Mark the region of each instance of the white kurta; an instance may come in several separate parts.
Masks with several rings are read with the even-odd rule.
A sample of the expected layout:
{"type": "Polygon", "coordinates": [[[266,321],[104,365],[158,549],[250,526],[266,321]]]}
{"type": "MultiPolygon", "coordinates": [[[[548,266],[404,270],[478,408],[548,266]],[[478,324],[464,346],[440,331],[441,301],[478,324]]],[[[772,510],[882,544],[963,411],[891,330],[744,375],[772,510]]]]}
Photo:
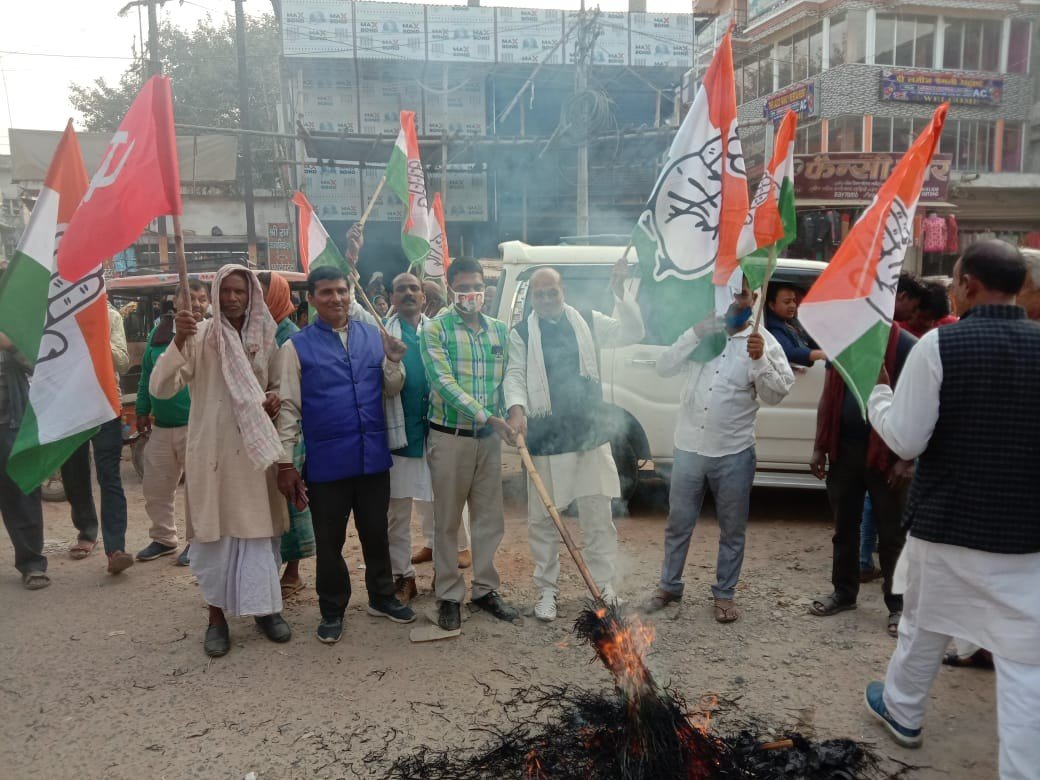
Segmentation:
{"type": "Polygon", "coordinates": [[[432,480],[425,454],[421,457],[405,457],[391,454],[393,466],[390,471],[390,499],[411,499],[427,502],[433,502],[432,480]]]}
{"type": "MultiPolygon", "coordinates": [[[[926,630],[969,640],[1000,656],[1022,663],[1040,665],[1040,553],[1021,555],[996,554],[958,546],[934,543],[914,538],[912,527],[898,569],[905,574],[904,618],[926,630]]],[[[939,397],[943,374],[939,348],[939,330],[932,330],[919,340],[905,362],[895,394],[888,386],[876,386],[868,401],[869,419],[874,428],[898,457],[912,461],[925,451],[939,416],[939,397]]],[[[955,475],[950,478],[970,478],[970,475],[955,475]]]]}
{"type": "MultiPolygon", "coordinates": [[[[620,483],[609,444],[604,444],[592,450],[537,456],[533,456],[533,462],[557,507],[564,508],[576,498],[598,495],[615,498],[620,496],[620,483]]],[[[594,311],[592,326],[596,346],[601,349],[617,348],[636,343],[642,339],[644,332],[641,316],[636,302],[627,298],[616,301],[614,316],[610,317],[594,311]]],[[[529,408],[527,365],[528,346],[514,329],[510,334],[509,361],[503,387],[506,407],[521,406],[526,412],[529,408]]],[[[529,509],[542,506],[541,499],[528,481],[529,509]]]]}

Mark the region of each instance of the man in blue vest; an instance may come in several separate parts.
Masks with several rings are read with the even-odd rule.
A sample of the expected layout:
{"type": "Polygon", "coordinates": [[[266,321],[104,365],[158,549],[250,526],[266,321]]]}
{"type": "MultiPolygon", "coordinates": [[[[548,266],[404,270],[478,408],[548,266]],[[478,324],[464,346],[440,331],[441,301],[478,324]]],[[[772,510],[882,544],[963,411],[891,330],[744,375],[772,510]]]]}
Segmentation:
{"type": "Polygon", "coordinates": [[[316,633],[320,642],[336,643],[342,635],[343,618],[351,593],[349,570],[342,556],[347,520],[353,511],[365,564],[369,614],[405,624],[415,620],[414,612],[396,598],[388,546],[387,513],[389,507],[391,458],[382,398],[400,393],[404,380],[400,365],[406,345],[371,325],[350,319],[351,288],[343,271],[327,266],[314,269],[308,277],[308,300],[319,316],[282,346],[280,358],[280,412],[277,426],[285,449],[279,465],[279,490],[299,508],[310,505],[316,542],[316,587],[322,619],[316,633]],[[301,429],[308,446],[303,476],[293,466],[293,451],[301,429]]]}

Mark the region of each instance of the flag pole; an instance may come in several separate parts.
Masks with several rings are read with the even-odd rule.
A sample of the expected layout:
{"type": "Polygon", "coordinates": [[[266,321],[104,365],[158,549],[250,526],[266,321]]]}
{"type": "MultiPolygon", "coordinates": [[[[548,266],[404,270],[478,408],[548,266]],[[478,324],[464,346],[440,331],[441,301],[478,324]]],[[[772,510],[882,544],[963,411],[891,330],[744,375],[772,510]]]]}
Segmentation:
{"type": "MultiPolygon", "coordinates": [[[[776,243],[770,245],[769,250],[769,258],[766,273],[761,288],[765,297],[768,291],[768,286],[777,263],[777,252],[776,243]]],[[[764,311],[766,304],[764,296],[755,318],[754,333],[759,333],[764,311]]]]}
{"type": "Polygon", "coordinates": [[[363,229],[371,213],[385,183],[386,183],[386,175],[384,174],[371,197],[367,206],[358,223],[359,227],[363,229]]]}
{"type": "Polygon", "coordinates": [[[174,213],[172,217],[177,268],[180,290],[180,304],[181,310],[190,311],[191,307],[190,295],[188,285],[188,276],[183,234],[180,215],[174,213]]]}
{"type": "MultiPolygon", "coordinates": [[[[382,334],[390,335],[362,286],[360,276],[354,263],[347,259],[351,266],[351,279],[354,284],[357,296],[364,307],[374,318],[382,334]]],[[[362,232],[386,181],[385,173],[381,178],[366,207],[357,225],[362,232]]]]}

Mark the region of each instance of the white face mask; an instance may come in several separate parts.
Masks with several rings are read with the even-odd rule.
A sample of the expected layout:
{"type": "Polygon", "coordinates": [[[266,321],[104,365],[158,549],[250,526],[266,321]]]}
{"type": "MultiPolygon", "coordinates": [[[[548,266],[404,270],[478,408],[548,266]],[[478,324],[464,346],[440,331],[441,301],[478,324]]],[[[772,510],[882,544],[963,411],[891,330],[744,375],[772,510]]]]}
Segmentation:
{"type": "Polygon", "coordinates": [[[481,292],[453,292],[455,305],[461,312],[470,313],[475,313],[480,311],[484,305],[485,294],[482,290],[481,292]]]}

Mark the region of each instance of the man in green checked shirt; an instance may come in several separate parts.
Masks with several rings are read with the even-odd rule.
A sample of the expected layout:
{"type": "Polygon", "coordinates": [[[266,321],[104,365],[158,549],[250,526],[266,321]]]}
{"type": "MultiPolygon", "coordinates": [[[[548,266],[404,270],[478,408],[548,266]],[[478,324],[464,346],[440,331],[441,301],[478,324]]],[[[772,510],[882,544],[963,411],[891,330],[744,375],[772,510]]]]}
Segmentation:
{"type": "Polygon", "coordinates": [[[460,604],[466,593],[465,579],[457,566],[458,534],[464,505],[468,500],[471,516],[471,544],[473,561],[472,602],[501,620],[513,621],[519,613],[498,595],[500,579],[493,558],[504,535],[504,521],[501,468],[501,440],[515,444],[515,431],[502,416],[504,410],[502,388],[507,358],[508,330],[504,322],[482,315],[485,285],[482,266],[474,260],[459,258],[448,267],[447,283],[454,304],[430,321],[421,331],[420,348],[430,387],[429,429],[427,457],[434,488],[435,535],[434,540],[435,591],[439,606],[438,625],[446,631],[461,628],[460,604]]]}

